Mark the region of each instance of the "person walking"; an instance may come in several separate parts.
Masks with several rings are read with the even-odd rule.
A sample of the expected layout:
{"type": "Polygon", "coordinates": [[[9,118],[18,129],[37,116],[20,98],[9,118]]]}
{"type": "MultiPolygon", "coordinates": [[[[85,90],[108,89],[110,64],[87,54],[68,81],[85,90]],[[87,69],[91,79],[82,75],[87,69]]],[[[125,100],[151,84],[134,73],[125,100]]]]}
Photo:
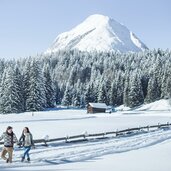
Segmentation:
{"type": "Polygon", "coordinates": [[[22,134],[19,140],[19,144],[21,144],[24,148],[24,153],[22,157],[21,162],[22,162],[24,161],[26,156],[27,156],[27,161],[30,161],[30,157],[29,153],[31,149],[32,145],[34,148],[34,144],[33,137],[28,127],[25,127],[23,130],[22,134]]]}
{"type": "Polygon", "coordinates": [[[5,160],[6,160],[7,163],[12,163],[12,159],[14,147],[13,148],[14,144],[14,143],[18,143],[18,140],[16,136],[13,132],[13,128],[10,126],[8,126],[6,130],[7,131],[3,133],[0,137],[0,141],[3,140],[4,140],[4,146],[1,153],[1,158],[5,160]],[[5,156],[8,154],[8,157],[5,156]]]}

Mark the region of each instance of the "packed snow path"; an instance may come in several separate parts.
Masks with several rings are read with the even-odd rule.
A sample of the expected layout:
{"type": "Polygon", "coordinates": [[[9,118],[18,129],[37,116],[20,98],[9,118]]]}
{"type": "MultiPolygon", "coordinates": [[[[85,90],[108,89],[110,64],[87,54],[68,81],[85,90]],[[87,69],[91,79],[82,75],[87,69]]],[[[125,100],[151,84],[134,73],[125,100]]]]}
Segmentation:
{"type": "Polygon", "coordinates": [[[13,163],[10,165],[3,162],[5,161],[0,160],[0,168],[12,168],[30,166],[37,166],[63,164],[74,162],[78,162],[88,160],[99,157],[104,155],[118,153],[122,153],[128,151],[146,147],[162,142],[166,140],[171,139],[171,129],[159,129],[159,130],[148,132],[144,132],[130,136],[117,137],[108,139],[94,140],[89,141],[85,142],[75,143],[66,143],[68,144],[60,143],[62,144],[56,143],[51,143],[48,147],[38,146],[34,149],[31,150],[31,158],[32,160],[30,164],[25,163],[21,163],[20,161],[21,155],[23,151],[21,149],[17,149],[15,150],[13,163]]]}

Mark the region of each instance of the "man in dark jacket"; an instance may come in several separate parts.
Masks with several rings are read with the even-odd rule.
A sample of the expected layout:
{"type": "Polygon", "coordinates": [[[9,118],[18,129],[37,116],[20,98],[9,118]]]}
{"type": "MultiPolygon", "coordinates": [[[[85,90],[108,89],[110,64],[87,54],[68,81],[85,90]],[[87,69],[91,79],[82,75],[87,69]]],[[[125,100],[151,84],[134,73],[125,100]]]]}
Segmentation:
{"type": "Polygon", "coordinates": [[[1,153],[1,158],[5,160],[6,160],[7,163],[12,163],[13,148],[14,144],[14,143],[18,143],[18,141],[16,135],[14,134],[12,129],[14,129],[10,126],[8,126],[6,132],[3,133],[0,137],[0,141],[3,140],[4,140],[4,145],[3,149],[1,153]],[[8,159],[6,156],[7,152],[8,154],[8,159]]]}

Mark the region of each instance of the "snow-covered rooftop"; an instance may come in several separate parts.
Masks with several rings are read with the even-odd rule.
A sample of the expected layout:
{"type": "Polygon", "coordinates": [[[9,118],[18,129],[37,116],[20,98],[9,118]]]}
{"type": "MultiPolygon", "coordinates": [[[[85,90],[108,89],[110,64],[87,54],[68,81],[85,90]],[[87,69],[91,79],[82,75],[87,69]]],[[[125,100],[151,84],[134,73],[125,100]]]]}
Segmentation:
{"type": "Polygon", "coordinates": [[[89,105],[95,108],[100,108],[104,109],[105,108],[106,110],[107,106],[105,103],[89,103],[89,105]]]}

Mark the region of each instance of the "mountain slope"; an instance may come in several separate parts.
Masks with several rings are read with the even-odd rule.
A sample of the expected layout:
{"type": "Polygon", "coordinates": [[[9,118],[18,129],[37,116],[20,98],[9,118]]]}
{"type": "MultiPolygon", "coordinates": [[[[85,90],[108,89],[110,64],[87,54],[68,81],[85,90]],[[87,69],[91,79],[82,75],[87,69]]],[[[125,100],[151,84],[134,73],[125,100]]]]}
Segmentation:
{"type": "Polygon", "coordinates": [[[133,52],[137,52],[142,51],[146,49],[148,49],[145,44],[142,43],[135,35],[135,34],[128,30],[125,26],[110,18],[106,16],[95,14],[97,15],[92,15],[90,16],[83,22],[79,25],[74,28],[70,31],[62,33],[63,34],[58,35],[51,47],[45,52],[48,53],[54,52],[60,49],[77,49],[83,51],[95,51],[93,50],[102,51],[110,51],[129,52],[127,51],[133,52]]]}

